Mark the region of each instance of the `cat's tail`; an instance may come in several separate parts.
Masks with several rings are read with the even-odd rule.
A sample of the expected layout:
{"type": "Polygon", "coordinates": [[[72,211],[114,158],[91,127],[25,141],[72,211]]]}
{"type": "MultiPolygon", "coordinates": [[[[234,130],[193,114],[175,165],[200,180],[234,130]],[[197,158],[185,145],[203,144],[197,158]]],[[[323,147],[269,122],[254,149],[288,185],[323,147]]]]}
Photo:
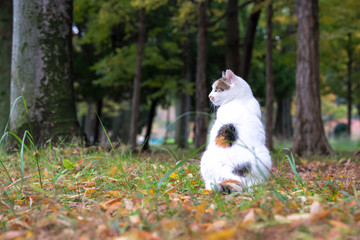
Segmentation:
{"type": "Polygon", "coordinates": [[[229,180],[225,180],[223,181],[219,184],[220,188],[220,192],[224,193],[228,193],[229,194],[233,192],[242,192],[244,191],[244,187],[242,183],[238,181],[230,179],[229,180]]]}

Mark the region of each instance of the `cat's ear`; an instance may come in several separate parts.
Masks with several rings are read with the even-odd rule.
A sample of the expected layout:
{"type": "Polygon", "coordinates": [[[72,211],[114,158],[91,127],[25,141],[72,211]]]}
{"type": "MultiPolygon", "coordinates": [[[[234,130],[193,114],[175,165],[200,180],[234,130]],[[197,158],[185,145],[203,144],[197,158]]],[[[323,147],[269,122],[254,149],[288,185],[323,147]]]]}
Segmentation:
{"type": "Polygon", "coordinates": [[[226,76],[224,71],[222,71],[222,78],[225,78],[226,76]]]}
{"type": "Polygon", "coordinates": [[[231,84],[235,82],[236,80],[236,76],[231,70],[227,69],[225,73],[226,82],[229,84],[231,84]]]}

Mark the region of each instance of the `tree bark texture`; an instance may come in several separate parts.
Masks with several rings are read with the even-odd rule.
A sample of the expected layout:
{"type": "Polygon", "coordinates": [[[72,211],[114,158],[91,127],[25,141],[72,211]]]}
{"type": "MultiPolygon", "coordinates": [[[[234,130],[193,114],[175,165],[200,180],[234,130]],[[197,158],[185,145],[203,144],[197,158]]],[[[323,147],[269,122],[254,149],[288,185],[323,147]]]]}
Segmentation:
{"type": "Polygon", "coordinates": [[[227,4],[226,13],[226,48],[225,55],[226,69],[231,69],[238,76],[240,72],[240,33],[239,29],[238,8],[238,0],[229,0],[227,4]]]}
{"type": "Polygon", "coordinates": [[[199,2],[198,7],[198,37],[197,58],[196,81],[196,99],[195,134],[195,143],[196,149],[206,144],[207,139],[208,123],[206,115],[203,114],[207,111],[207,101],[206,74],[206,67],[207,45],[207,14],[206,16],[207,0],[199,2]]]}
{"type": "Polygon", "coordinates": [[[35,143],[39,144],[51,139],[54,143],[67,137],[67,141],[80,140],[81,132],[76,117],[73,86],[72,59],[72,26],[73,0],[55,0],[51,1],[41,0],[14,0],[14,13],[12,57],[11,96],[11,105],[15,104],[15,100],[20,96],[24,99],[17,102],[10,120],[11,130],[21,137],[27,129],[33,135],[35,143]],[[23,106],[25,100],[27,109],[23,106]]]}
{"type": "Polygon", "coordinates": [[[266,16],[266,22],[267,26],[266,31],[267,36],[266,43],[266,144],[267,148],[271,151],[273,150],[273,139],[272,141],[273,133],[273,113],[274,91],[273,74],[272,63],[272,49],[273,45],[272,34],[272,16],[273,14],[272,3],[269,3],[267,7],[266,16]]]}
{"type": "Polygon", "coordinates": [[[252,12],[249,19],[245,38],[242,48],[242,54],[240,64],[240,75],[243,79],[247,80],[250,72],[252,55],[253,50],[256,31],[261,12],[261,8],[259,7],[259,3],[255,1],[252,12]]]}
{"type": "Polygon", "coordinates": [[[12,33],[12,1],[0,1],[0,40],[1,44],[0,49],[0,135],[2,135],[3,130],[4,130],[9,118],[10,106],[10,88],[11,66],[11,55],[12,33]]]}
{"type": "Polygon", "coordinates": [[[314,154],[331,154],[332,150],[329,145],[325,136],[321,115],[320,92],[319,86],[320,82],[319,63],[319,27],[318,4],[318,0],[297,0],[298,11],[297,12],[298,25],[297,44],[297,57],[296,80],[296,102],[295,125],[294,140],[292,150],[296,153],[302,156],[308,156],[314,154]]]}
{"type": "Polygon", "coordinates": [[[130,131],[130,141],[131,147],[134,151],[136,149],[137,127],[139,113],[140,97],[140,88],[142,77],[142,63],[144,48],[146,31],[145,26],[146,11],[145,8],[141,8],[139,14],[139,32],[137,46],[137,56],[135,70],[135,75],[133,87],[132,104],[130,131]]]}
{"type": "Polygon", "coordinates": [[[351,137],[351,133],[352,113],[352,105],[353,101],[352,94],[352,70],[353,58],[352,39],[352,34],[350,33],[347,35],[348,39],[348,45],[346,50],[347,52],[348,57],[347,66],[347,124],[347,133],[348,137],[351,137]]]}

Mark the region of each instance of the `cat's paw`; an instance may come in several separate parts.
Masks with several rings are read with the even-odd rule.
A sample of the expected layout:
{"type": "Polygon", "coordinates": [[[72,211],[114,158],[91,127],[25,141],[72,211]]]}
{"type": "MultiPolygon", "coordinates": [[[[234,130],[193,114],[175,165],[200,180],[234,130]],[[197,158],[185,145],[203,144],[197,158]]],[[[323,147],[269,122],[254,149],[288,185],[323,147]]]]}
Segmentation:
{"type": "Polygon", "coordinates": [[[220,192],[229,194],[233,192],[242,192],[244,189],[244,187],[242,183],[238,181],[230,179],[229,180],[225,180],[220,183],[220,192]]]}

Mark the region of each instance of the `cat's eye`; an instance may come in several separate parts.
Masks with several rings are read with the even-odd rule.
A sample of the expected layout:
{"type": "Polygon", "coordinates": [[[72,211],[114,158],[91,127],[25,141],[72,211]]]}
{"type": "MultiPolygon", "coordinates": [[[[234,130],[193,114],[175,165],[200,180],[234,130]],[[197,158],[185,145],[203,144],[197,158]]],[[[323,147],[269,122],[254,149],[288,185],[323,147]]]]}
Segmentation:
{"type": "Polygon", "coordinates": [[[221,90],[219,88],[214,88],[216,89],[213,91],[218,92],[221,90]]]}

